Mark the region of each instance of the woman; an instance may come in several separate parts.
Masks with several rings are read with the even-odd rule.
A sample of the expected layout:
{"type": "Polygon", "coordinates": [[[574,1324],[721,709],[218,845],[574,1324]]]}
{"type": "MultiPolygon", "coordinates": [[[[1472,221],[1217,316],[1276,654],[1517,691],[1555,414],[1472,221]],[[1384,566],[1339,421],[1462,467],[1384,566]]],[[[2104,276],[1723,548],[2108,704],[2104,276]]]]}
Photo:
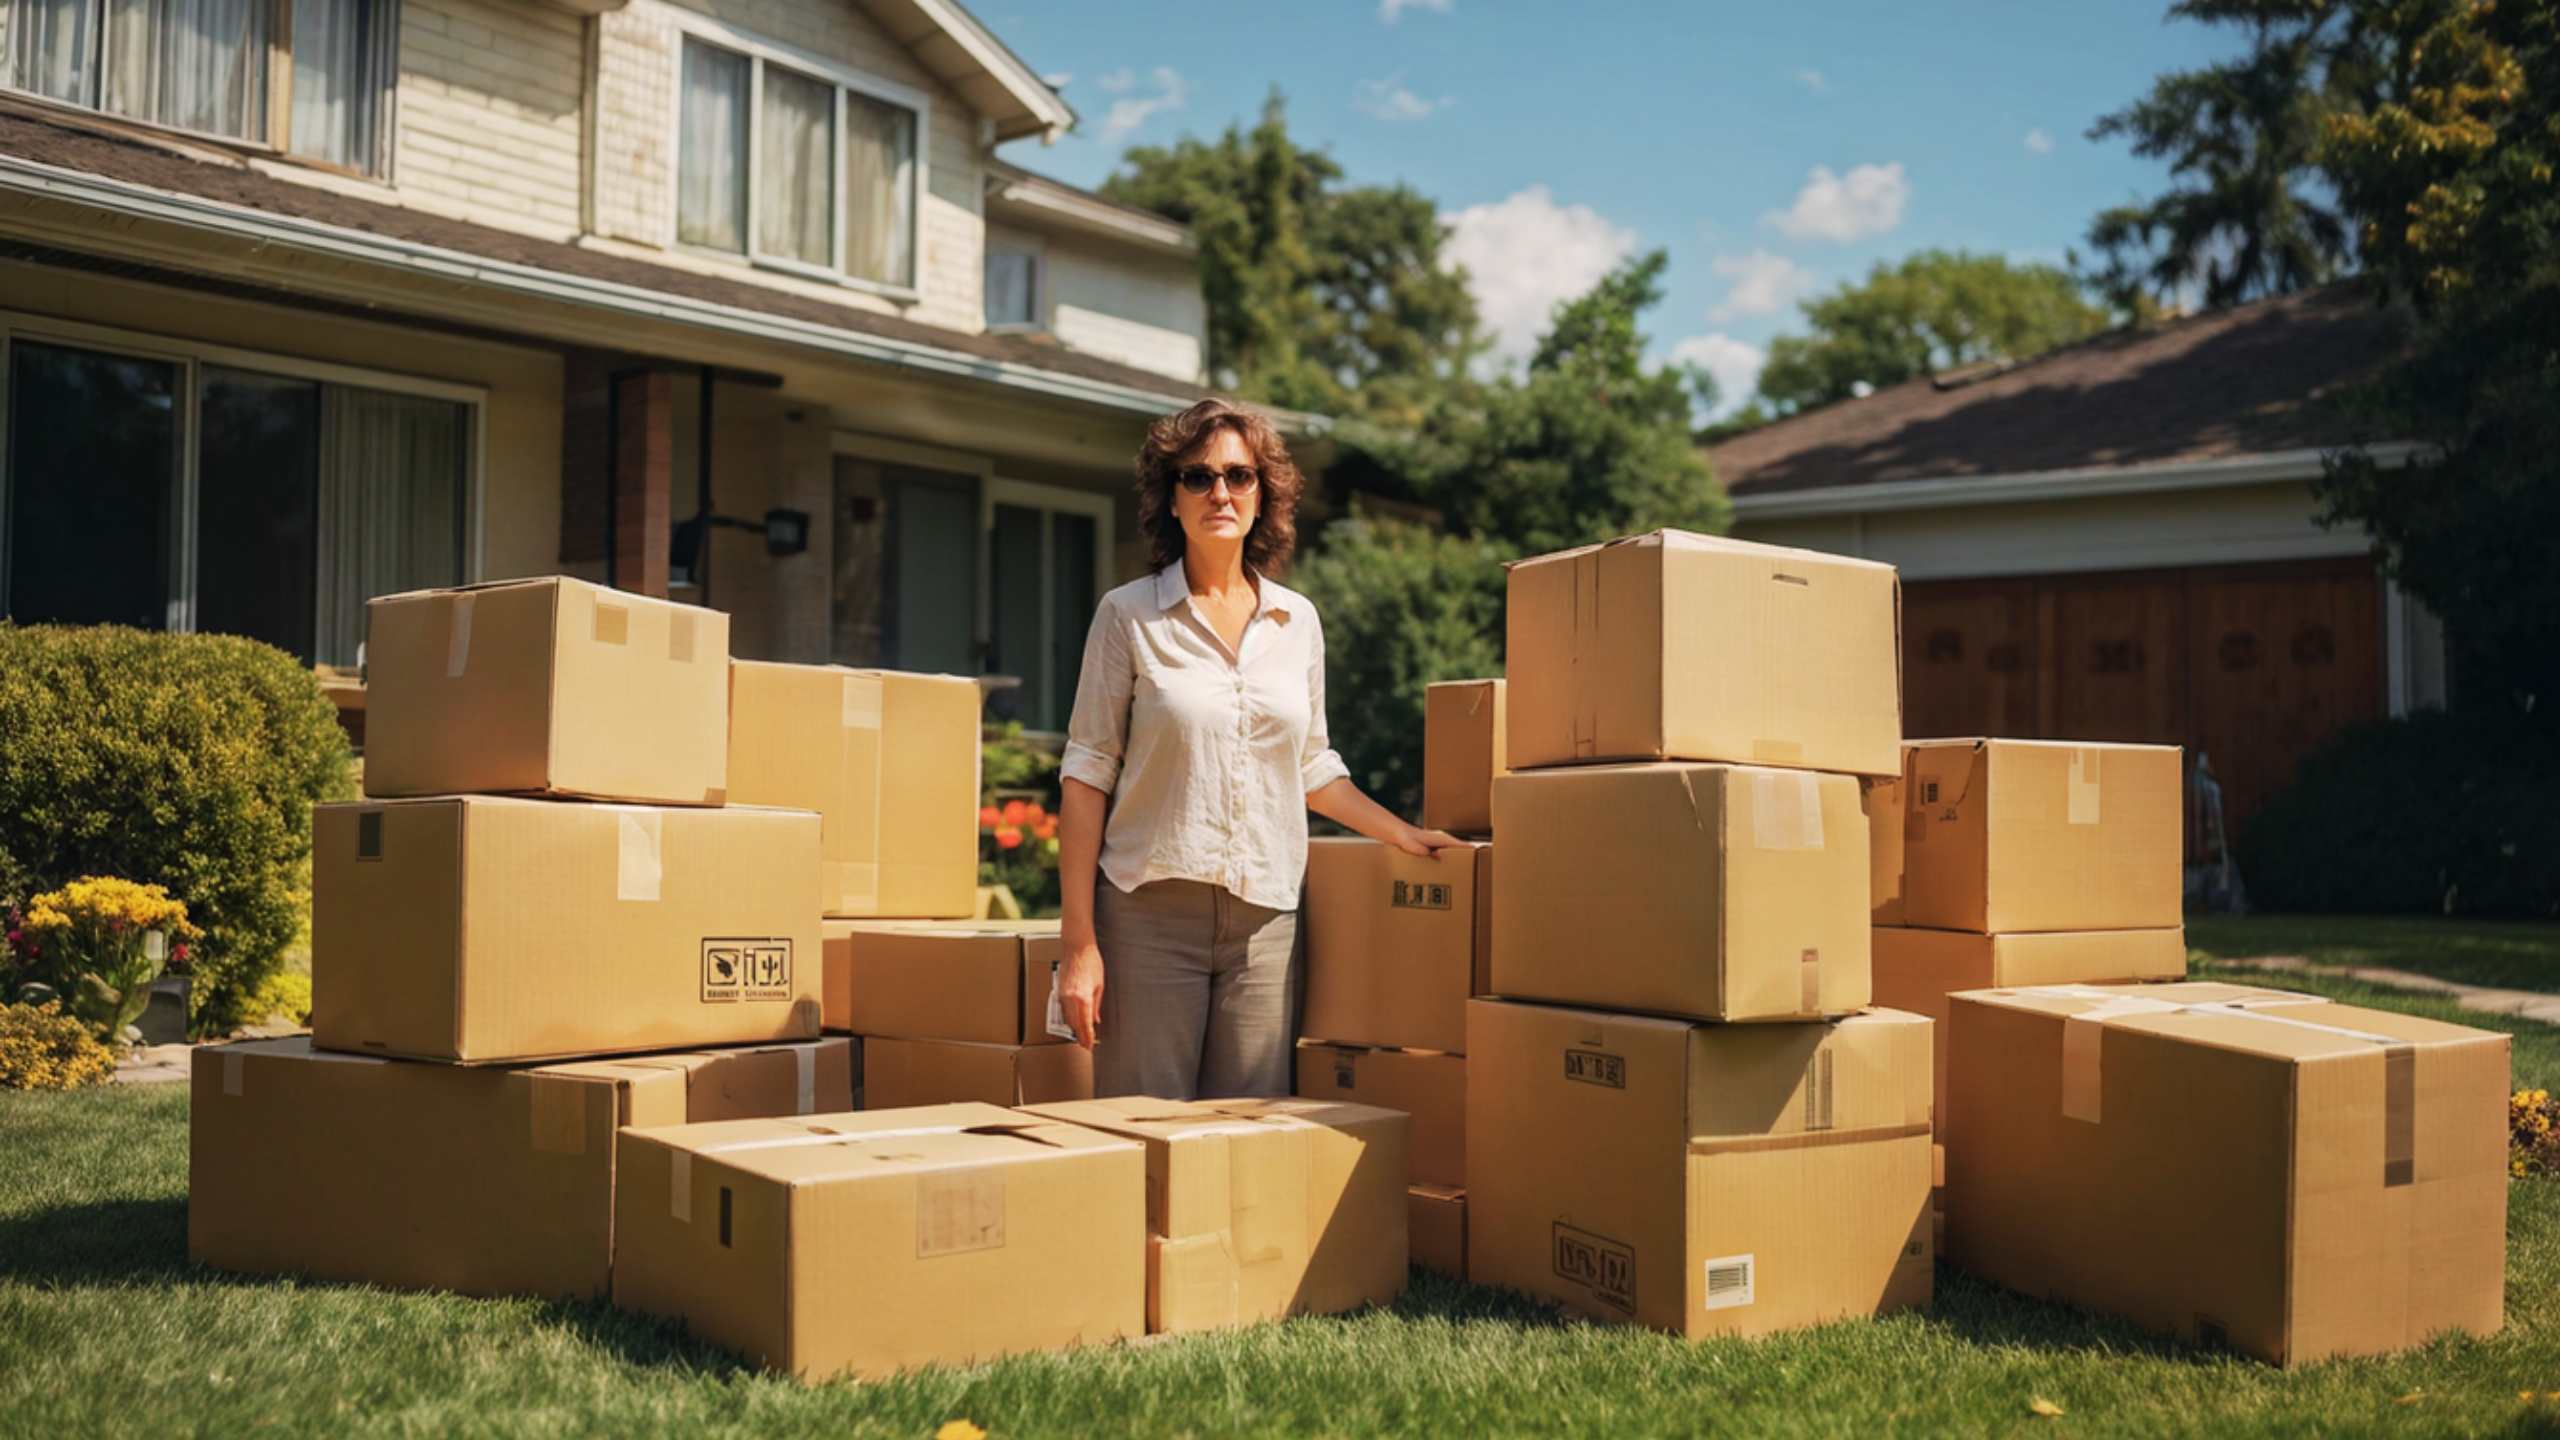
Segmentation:
{"type": "Polygon", "coordinates": [[[1061,854],[1064,959],[1057,980],[1064,1012],[1078,1042],[1092,1049],[1096,1094],[1178,1098],[1285,1095],[1291,1090],[1296,912],[1311,809],[1369,837],[1427,857],[1460,841],[1407,824],[1359,791],[1327,738],[1322,627],[1312,604],[1274,579],[1291,555],[1300,476],[1267,418],[1226,401],[1206,400],[1154,423],[1136,461],[1140,525],[1155,572],[1105,595],[1089,633],[1062,769],[1061,854]]]}

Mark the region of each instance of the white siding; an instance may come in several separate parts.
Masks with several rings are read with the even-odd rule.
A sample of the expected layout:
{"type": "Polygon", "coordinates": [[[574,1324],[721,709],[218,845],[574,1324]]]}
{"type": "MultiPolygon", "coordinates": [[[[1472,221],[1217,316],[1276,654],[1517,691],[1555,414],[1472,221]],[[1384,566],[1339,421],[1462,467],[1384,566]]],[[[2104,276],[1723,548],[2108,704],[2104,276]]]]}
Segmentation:
{"type": "Polygon", "coordinates": [[[1194,260],[1116,246],[1077,234],[1053,232],[1044,237],[1044,324],[1068,347],[1184,381],[1200,381],[1204,374],[1207,313],[1194,260]]]}
{"type": "Polygon", "coordinates": [[[566,239],[578,232],[581,218],[584,44],[580,17],[542,5],[474,0],[403,0],[393,174],[403,202],[456,217],[566,239]]]}

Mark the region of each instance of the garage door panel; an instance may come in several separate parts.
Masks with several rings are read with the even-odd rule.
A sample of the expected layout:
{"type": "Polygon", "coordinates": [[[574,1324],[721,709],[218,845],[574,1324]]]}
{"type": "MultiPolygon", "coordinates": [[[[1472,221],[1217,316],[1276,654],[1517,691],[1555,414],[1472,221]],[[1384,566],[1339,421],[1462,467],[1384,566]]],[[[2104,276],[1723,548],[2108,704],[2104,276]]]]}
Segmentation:
{"type": "Polygon", "coordinates": [[[2267,797],[2289,780],[2300,756],[2345,726],[2380,717],[2384,706],[2380,593],[2369,567],[2359,563],[2326,573],[2199,572],[2190,582],[2193,617],[2188,656],[2195,707],[2192,747],[2210,756],[2226,791],[2226,811],[2236,820],[2254,814],[2267,797]]]}
{"type": "Polygon", "coordinates": [[[2033,582],[2026,580],[1920,583],[1906,588],[1904,607],[1905,734],[1915,737],[2031,734],[2036,726],[2037,654],[2033,582]]]}
{"type": "Polygon", "coordinates": [[[2039,582],[2052,621],[2047,673],[2052,681],[2048,735],[2052,738],[2181,744],[2187,728],[2187,675],[2183,661],[2185,594],[2176,573],[2130,577],[2061,577],[2039,582]]]}

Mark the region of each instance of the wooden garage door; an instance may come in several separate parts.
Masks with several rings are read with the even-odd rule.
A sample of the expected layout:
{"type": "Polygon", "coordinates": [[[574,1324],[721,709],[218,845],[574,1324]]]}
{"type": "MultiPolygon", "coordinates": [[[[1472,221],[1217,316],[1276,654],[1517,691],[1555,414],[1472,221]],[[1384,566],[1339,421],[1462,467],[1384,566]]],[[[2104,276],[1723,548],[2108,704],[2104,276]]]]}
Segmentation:
{"type": "Polygon", "coordinates": [[[2381,594],[2372,566],[2361,558],[2344,560],[1989,580],[1916,582],[1905,589],[1905,725],[1912,736],[1984,735],[2174,743],[2211,756],[2233,821],[2244,819],[2289,777],[2300,755],[2343,725],[2379,716],[2384,708],[2381,594]]]}

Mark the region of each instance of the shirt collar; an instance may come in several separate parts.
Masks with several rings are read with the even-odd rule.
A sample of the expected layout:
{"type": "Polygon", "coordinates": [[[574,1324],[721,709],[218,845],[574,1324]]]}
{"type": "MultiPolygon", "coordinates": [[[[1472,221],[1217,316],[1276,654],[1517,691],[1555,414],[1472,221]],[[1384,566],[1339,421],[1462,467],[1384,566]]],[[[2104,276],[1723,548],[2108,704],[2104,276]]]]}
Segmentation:
{"type": "MultiPolygon", "coordinates": [[[[1169,610],[1186,603],[1189,597],[1188,585],[1181,560],[1177,559],[1157,572],[1154,579],[1154,598],[1160,610],[1169,610]]],[[[1278,618],[1290,617],[1297,605],[1296,594],[1267,577],[1257,576],[1259,596],[1257,615],[1268,613],[1278,618]]]]}

